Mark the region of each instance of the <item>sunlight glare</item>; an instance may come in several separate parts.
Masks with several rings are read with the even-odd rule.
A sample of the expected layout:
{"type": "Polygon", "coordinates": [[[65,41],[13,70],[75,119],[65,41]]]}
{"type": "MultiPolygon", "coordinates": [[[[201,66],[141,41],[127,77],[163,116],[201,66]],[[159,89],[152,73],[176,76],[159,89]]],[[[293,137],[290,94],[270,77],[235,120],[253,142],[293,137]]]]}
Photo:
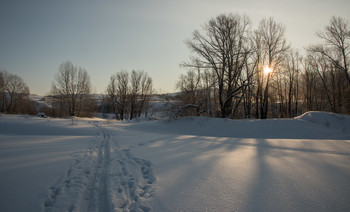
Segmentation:
{"type": "Polygon", "coordinates": [[[264,68],[264,72],[266,75],[270,73],[271,72],[273,71],[267,66],[264,68]]]}

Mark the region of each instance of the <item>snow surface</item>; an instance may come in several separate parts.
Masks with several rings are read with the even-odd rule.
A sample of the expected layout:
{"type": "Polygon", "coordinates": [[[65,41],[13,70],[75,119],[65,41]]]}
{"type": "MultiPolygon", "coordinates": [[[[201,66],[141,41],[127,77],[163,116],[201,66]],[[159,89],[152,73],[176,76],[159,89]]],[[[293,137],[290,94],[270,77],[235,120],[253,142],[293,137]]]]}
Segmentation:
{"type": "Polygon", "coordinates": [[[192,117],[169,121],[165,120],[151,120],[119,122],[110,120],[73,118],[67,119],[48,119],[29,116],[0,115],[0,211],[349,211],[350,204],[350,116],[319,112],[308,112],[294,119],[252,120],[233,120],[192,117]]]}

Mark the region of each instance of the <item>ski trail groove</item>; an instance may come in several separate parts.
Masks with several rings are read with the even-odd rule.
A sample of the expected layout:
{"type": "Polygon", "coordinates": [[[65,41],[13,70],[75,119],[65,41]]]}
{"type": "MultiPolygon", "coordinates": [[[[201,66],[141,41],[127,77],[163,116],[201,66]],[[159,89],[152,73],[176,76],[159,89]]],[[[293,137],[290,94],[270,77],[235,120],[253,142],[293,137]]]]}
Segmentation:
{"type": "Polygon", "coordinates": [[[124,147],[119,145],[113,132],[109,130],[98,122],[93,122],[98,132],[96,137],[91,143],[88,149],[75,155],[75,159],[71,162],[68,171],[61,177],[49,188],[48,195],[43,204],[43,211],[97,211],[101,212],[118,211],[141,211],[148,212],[152,208],[148,205],[148,201],[152,198],[154,192],[152,186],[156,179],[153,173],[152,164],[150,161],[134,157],[131,153],[129,147],[124,147]]]}
{"type": "Polygon", "coordinates": [[[101,159],[102,166],[100,180],[99,192],[98,197],[99,201],[99,211],[110,211],[110,206],[109,208],[110,203],[108,193],[108,171],[110,160],[110,132],[99,127],[101,130],[103,134],[103,140],[102,144],[103,152],[101,151],[103,155],[102,160],[101,159]]]}

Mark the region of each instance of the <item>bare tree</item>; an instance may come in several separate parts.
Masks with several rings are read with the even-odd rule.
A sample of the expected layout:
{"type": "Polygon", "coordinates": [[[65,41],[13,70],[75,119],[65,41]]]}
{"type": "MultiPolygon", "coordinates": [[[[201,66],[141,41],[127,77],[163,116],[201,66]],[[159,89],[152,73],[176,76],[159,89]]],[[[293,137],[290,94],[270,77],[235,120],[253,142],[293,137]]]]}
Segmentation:
{"type": "Polygon", "coordinates": [[[113,109],[116,116],[116,119],[119,119],[124,120],[124,116],[126,112],[128,104],[129,81],[129,76],[128,72],[124,71],[121,71],[111,76],[109,84],[107,88],[107,91],[111,101],[112,101],[113,109]]]}
{"type": "Polygon", "coordinates": [[[28,102],[29,104],[29,100],[28,96],[30,93],[29,88],[23,80],[22,78],[16,75],[7,73],[4,69],[4,71],[0,71],[0,82],[1,108],[1,112],[16,113],[25,111],[25,107],[29,107],[28,102]]]}
{"type": "Polygon", "coordinates": [[[205,110],[207,115],[211,116],[215,116],[216,112],[217,103],[216,92],[216,87],[215,73],[211,71],[208,69],[204,69],[204,71],[201,71],[201,87],[203,102],[205,110]]]}
{"type": "Polygon", "coordinates": [[[130,81],[131,83],[129,99],[130,97],[130,120],[132,120],[133,119],[138,106],[138,100],[141,89],[141,80],[143,76],[143,72],[141,71],[137,71],[133,70],[131,73],[130,81]]]}
{"type": "Polygon", "coordinates": [[[56,73],[54,80],[52,84],[52,93],[58,97],[63,100],[67,107],[68,113],[70,116],[74,116],[78,114],[79,108],[80,103],[90,94],[91,89],[91,85],[90,78],[86,70],[80,67],[75,67],[71,62],[67,61],[60,65],[58,73],[56,73]]]}
{"type": "Polygon", "coordinates": [[[1,103],[1,108],[0,112],[1,110],[2,114],[5,110],[7,102],[6,93],[7,81],[7,77],[8,73],[4,70],[2,71],[0,71],[0,87],[1,103]]]}
{"type": "MultiPolygon", "coordinates": [[[[150,100],[151,96],[153,93],[153,82],[152,78],[148,76],[146,72],[143,72],[141,79],[141,89],[138,100],[138,116],[140,117],[142,112],[144,112],[147,107],[150,100]]],[[[147,112],[145,112],[146,117],[147,116],[147,112]]]]}
{"type": "Polygon", "coordinates": [[[298,52],[291,49],[286,55],[285,59],[281,68],[279,81],[276,83],[279,85],[277,91],[278,89],[279,103],[280,107],[279,109],[280,117],[293,117],[299,114],[299,90],[300,80],[299,78],[301,70],[301,66],[300,66],[302,58],[300,56],[298,52]]]}
{"type": "Polygon", "coordinates": [[[258,66],[258,61],[253,57],[251,57],[249,62],[246,63],[245,72],[245,77],[247,86],[244,89],[244,95],[242,99],[243,103],[243,108],[244,118],[251,118],[252,113],[253,109],[256,105],[255,101],[253,101],[257,98],[255,96],[255,92],[257,85],[256,79],[255,77],[256,73],[255,72],[257,64],[258,66]]]}
{"type": "Polygon", "coordinates": [[[112,103],[113,111],[115,115],[115,116],[117,120],[119,116],[118,107],[117,94],[118,96],[117,89],[118,89],[117,80],[116,74],[110,77],[110,80],[107,88],[107,92],[109,97],[110,102],[112,103]]]}
{"type": "Polygon", "coordinates": [[[255,46],[255,59],[257,64],[256,67],[256,74],[258,86],[257,89],[257,117],[263,119],[267,118],[268,107],[269,103],[269,87],[271,75],[273,73],[267,73],[266,79],[263,71],[266,66],[271,69],[274,73],[278,73],[281,64],[284,59],[285,53],[290,47],[286,44],[285,32],[285,28],[283,25],[276,23],[272,17],[268,19],[263,19],[260,23],[258,29],[254,32],[255,46]]]}
{"type": "Polygon", "coordinates": [[[320,31],[316,33],[317,37],[322,39],[324,43],[319,45],[309,46],[308,51],[310,52],[323,55],[325,59],[332,63],[339,71],[343,72],[344,76],[347,80],[350,87],[349,65],[350,43],[350,27],[348,21],[342,18],[338,17],[331,17],[329,25],[325,27],[324,31],[320,31]]]}
{"type": "Polygon", "coordinates": [[[184,76],[184,74],[180,75],[179,79],[176,86],[178,90],[182,91],[181,92],[179,96],[180,99],[184,105],[179,108],[179,111],[180,115],[188,115],[192,116],[194,115],[198,116],[206,112],[206,110],[204,106],[204,97],[202,94],[203,88],[201,84],[202,84],[202,79],[201,75],[200,70],[201,69],[197,68],[197,72],[193,70],[189,70],[184,76]]]}
{"type": "Polygon", "coordinates": [[[310,56],[304,58],[302,65],[303,65],[302,79],[301,88],[303,97],[304,109],[307,111],[319,110],[318,103],[318,99],[320,98],[316,95],[318,95],[319,85],[319,80],[316,73],[314,71],[312,59],[310,56]]]}
{"type": "Polygon", "coordinates": [[[30,91],[29,92],[29,88],[19,76],[10,74],[12,75],[9,75],[7,85],[7,89],[6,89],[9,96],[9,103],[7,109],[7,111],[12,112],[16,111],[17,104],[19,100],[23,99],[24,97],[29,95],[30,91]]]}
{"type": "Polygon", "coordinates": [[[244,80],[241,80],[243,70],[248,59],[251,54],[251,44],[248,35],[250,24],[250,19],[246,16],[235,15],[231,14],[227,15],[222,14],[210,20],[203,28],[205,34],[203,35],[198,31],[194,31],[192,39],[187,41],[186,43],[188,47],[195,55],[189,62],[182,65],[185,67],[192,67],[211,70],[215,73],[218,89],[218,96],[220,107],[221,117],[227,117],[233,112],[233,101],[246,85],[244,80]]]}

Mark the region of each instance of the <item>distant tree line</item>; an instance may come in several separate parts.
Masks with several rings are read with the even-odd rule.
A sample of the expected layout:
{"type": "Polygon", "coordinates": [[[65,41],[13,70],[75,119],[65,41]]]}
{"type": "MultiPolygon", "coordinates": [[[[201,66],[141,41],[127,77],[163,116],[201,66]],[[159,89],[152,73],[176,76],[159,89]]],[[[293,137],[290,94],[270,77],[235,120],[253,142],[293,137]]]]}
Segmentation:
{"type": "Polygon", "coordinates": [[[223,14],[209,20],[203,27],[201,31],[194,31],[191,39],[186,40],[186,44],[193,54],[188,61],[180,64],[189,70],[180,76],[177,82],[177,88],[180,92],[179,99],[182,103],[179,107],[177,113],[184,116],[189,115],[201,115],[226,118],[256,118],[263,119],[273,117],[293,117],[309,110],[319,110],[350,114],[350,81],[349,70],[350,38],[350,29],[348,21],[339,17],[332,17],[328,26],[315,34],[324,42],[317,45],[312,45],[307,48],[307,55],[303,57],[289,46],[286,39],[284,26],[276,22],[273,18],[263,19],[255,30],[251,30],[251,22],[248,17],[237,14],[223,14]]]}
{"type": "Polygon", "coordinates": [[[107,87],[107,94],[97,95],[91,93],[92,87],[89,74],[84,68],[75,66],[69,60],[60,65],[52,83],[52,87],[49,95],[44,98],[46,105],[39,105],[35,101],[31,101],[29,96],[30,92],[28,87],[20,77],[10,74],[6,70],[0,71],[0,113],[29,114],[35,115],[39,112],[43,112],[50,117],[65,117],[70,116],[87,117],[91,117],[95,116],[97,112],[102,113],[113,113],[117,120],[133,119],[147,113],[148,106],[153,90],[153,83],[152,78],[148,76],[146,72],[133,70],[130,74],[126,71],[122,71],[114,74],[110,77],[110,81],[107,87]]]}

